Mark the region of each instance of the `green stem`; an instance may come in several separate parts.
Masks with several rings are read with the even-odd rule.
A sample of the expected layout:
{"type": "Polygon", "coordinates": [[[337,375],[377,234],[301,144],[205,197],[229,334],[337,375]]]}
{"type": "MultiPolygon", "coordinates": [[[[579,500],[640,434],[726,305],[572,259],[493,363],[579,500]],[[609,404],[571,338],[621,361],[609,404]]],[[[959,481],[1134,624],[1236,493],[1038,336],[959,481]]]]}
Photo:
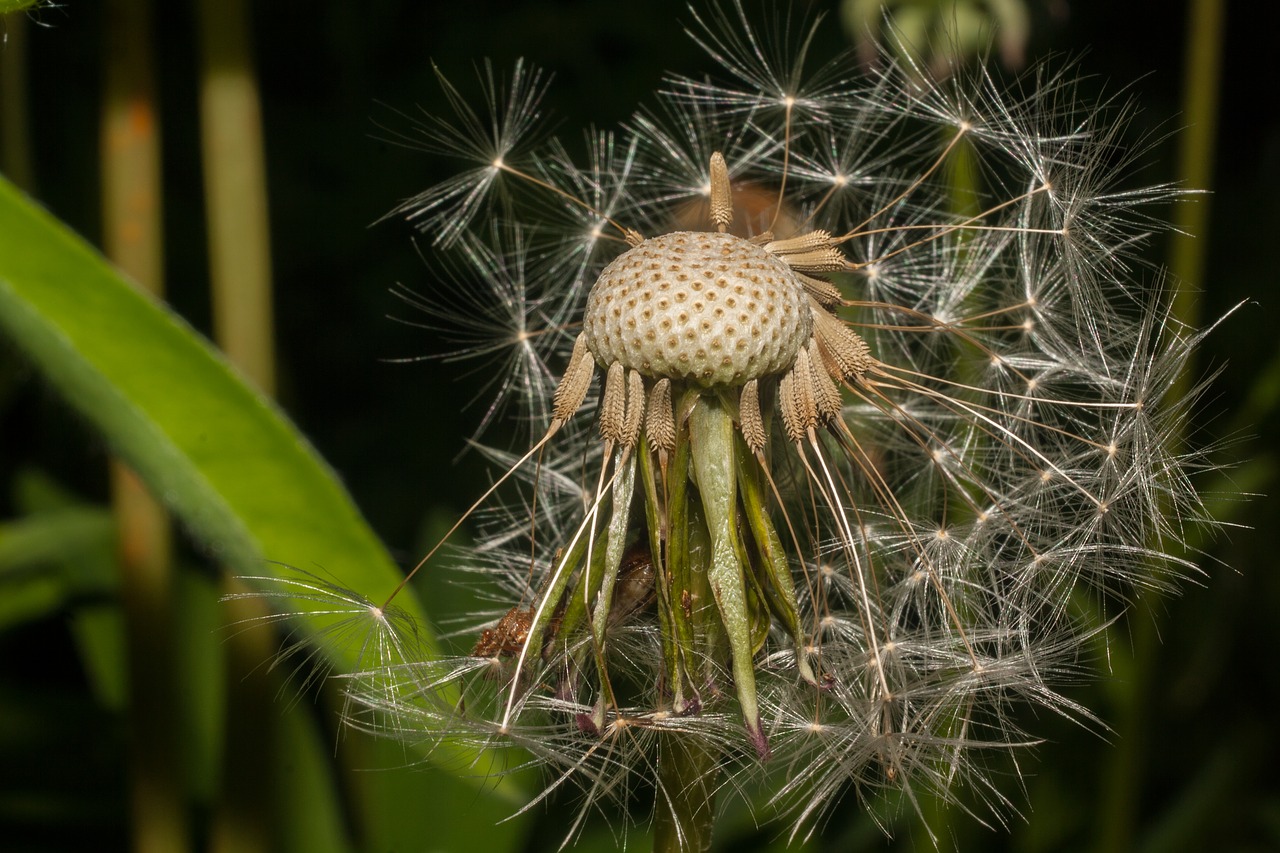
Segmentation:
{"type": "Polygon", "coordinates": [[[278,766],[284,757],[278,739],[283,711],[278,701],[282,688],[277,671],[262,664],[278,653],[278,640],[267,622],[263,622],[264,602],[255,598],[234,598],[252,590],[241,579],[227,576],[222,580],[227,612],[228,623],[244,627],[225,642],[226,665],[223,679],[227,682],[221,775],[222,782],[209,832],[209,850],[213,853],[265,853],[276,848],[279,793],[274,775],[266,769],[278,766]]]}
{"type": "Polygon", "coordinates": [[[654,853],[697,853],[710,850],[714,820],[714,796],[719,783],[719,755],[700,739],[690,735],[673,734],[663,736],[661,740],[658,769],[660,786],[654,820],[654,853]]]}

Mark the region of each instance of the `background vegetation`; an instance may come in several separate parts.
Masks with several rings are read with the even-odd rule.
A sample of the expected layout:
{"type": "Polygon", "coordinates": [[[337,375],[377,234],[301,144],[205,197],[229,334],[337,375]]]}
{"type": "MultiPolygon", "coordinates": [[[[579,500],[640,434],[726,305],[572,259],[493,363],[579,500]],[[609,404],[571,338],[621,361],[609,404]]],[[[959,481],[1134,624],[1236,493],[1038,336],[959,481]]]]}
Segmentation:
{"type": "MultiPolygon", "coordinates": [[[[389,289],[430,286],[402,222],[374,223],[397,202],[445,176],[451,164],[390,143],[415,108],[439,109],[432,61],[462,82],[480,56],[507,67],[520,55],[556,74],[548,104],[565,131],[624,120],[672,67],[692,74],[706,61],[679,32],[680,2],[609,4],[587,0],[345,3],[332,0],[258,2],[238,24],[233,2],[152,3],[149,35],[121,23],[148,3],[69,0],[0,20],[3,173],[142,280],[163,281],[166,301],[197,330],[218,339],[243,372],[268,391],[334,470],[393,559],[411,564],[433,532],[468,504],[488,474],[475,455],[458,455],[481,413],[466,409],[466,379],[429,356],[443,346],[432,334],[387,318],[416,319],[389,289]],[[104,134],[131,80],[150,80],[150,125],[128,124],[159,156],[131,161],[104,134]],[[158,225],[142,253],[111,198],[121,187],[146,190],[141,219],[158,225]],[[233,330],[257,327],[257,344],[233,341],[233,330]],[[226,287],[256,281],[270,291],[228,292],[226,287]],[[251,215],[265,197],[266,220],[251,215]]],[[[215,433],[235,455],[221,470],[229,505],[279,506],[282,515],[244,539],[209,537],[209,520],[186,517],[175,526],[173,562],[158,584],[128,570],[131,516],[112,452],[94,417],[71,407],[26,338],[0,345],[0,849],[306,850],[555,849],[562,824],[554,808],[496,826],[513,808],[508,792],[464,781],[466,757],[449,756],[443,769],[405,768],[419,757],[350,737],[337,744],[329,695],[285,685],[263,666],[279,639],[225,628],[246,613],[216,601],[232,588],[224,571],[263,556],[329,572],[377,596],[391,566],[303,447],[291,446],[268,414],[231,427],[207,413],[173,411],[166,417],[215,433]],[[169,784],[139,807],[139,765],[169,784]],[[163,592],[159,606],[129,598],[137,589],[163,592]],[[306,530],[307,516],[339,519],[326,529],[306,530]],[[329,544],[350,531],[350,556],[329,544]]],[[[1026,764],[1027,817],[991,831],[958,812],[932,816],[947,845],[969,850],[1280,850],[1280,740],[1275,615],[1280,608],[1272,500],[1221,501],[1221,513],[1240,528],[1206,547],[1204,582],[1177,599],[1141,606],[1111,631],[1111,674],[1073,694],[1116,729],[1101,736],[1043,718],[1030,726],[1049,739],[1026,764]]],[[[1236,490],[1274,494],[1280,362],[1273,247],[1280,225],[1280,68],[1274,58],[1277,13],[1232,5],[1220,33],[1182,4],[1029,2],[1028,59],[1065,51],[1107,92],[1129,83],[1145,107],[1131,133],[1169,134],[1197,115],[1184,75],[1195,49],[1219,48],[1221,67],[1189,75],[1217,98],[1216,117],[1199,122],[1212,146],[1180,157],[1178,132],[1151,150],[1142,183],[1185,179],[1210,189],[1190,257],[1184,237],[1152,246],[1152,257],[1187,278],[1183,317],[1214,318],[1246,296],[1256,300],[1207,341],[1200,370],[1226,365],[1194,435],[1241,438],[1224,452],[1236,490]]],[[[851,801],[811,849],[928,849],[913,816],[901,812],[888,842],[851,801]]],[[[45,232],[25,230],[21,201],[7,197],[0,210],[0,279],[14,275],[45,232]]],[[[778,830],[736,810],[718,837],[723,849],[779,849],[778,830]]],[[[122,334],[118,352],[135,351],[141,395],[158,380],[144,341],[122,334]]],[[[457,591],[433,576],[418,590],[430,614],[446,616],[457,591]]],[[[849,43],[833,4],[817,55],[849,43]]],[[[89,301],[61,309],[92,336],[99,316],[89,301]]],[[[226,372],[194,351],[188,356],[218,389],[226,372]]],[[[616,839],[601,825],[578,849],[613,849],[616,839]]]]}

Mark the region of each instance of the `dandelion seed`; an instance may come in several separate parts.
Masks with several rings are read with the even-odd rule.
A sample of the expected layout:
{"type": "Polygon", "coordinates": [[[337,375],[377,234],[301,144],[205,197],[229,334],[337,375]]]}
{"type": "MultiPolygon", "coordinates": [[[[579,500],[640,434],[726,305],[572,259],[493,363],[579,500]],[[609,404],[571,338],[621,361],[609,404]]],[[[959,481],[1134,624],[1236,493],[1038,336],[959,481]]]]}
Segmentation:
{"type": "MultiPolygon", "coordinates": [[[[868,76],[849,55],[810,71],[807,52],[817,23],[755,31],[737,2],[694,12],[694,35],[729,81],[671,77],[658,102],[616,133],[589,132],[584,166],[559,142],[532,133],[543,80],[519,65],[505,89],[485,65],[486,110],[474,111],[445,83],[454,118],[425,120],[430,146],[473,162],[473,169],[400,207],[436,247],[475,270],[484,290],[422,298],[434,327],[454,320],[465,357],[489,357],[500,368],[482,426],[512,405],[535,429],[527,452],[481,448],[507,472],[477,501],[478,544],[460,556],[466,570],[494,580],[503,600],[470,619],[473,655],[412,661],[377,650],[347,689],[359,723],[410,738],[455,739],[488,749],[522,748],[549,771],[546,795],[575,782],[586,802],[570,834],[599,802],[652,789],[656,830],[683,838],[682,803],[763,776],[802,836],[852,787],[862,796],[881,789],[949,795],[966,783],[997,813],[1010,805],[975,754],[1029,745],[1008,710],[1021,703],[1088,720],[1088,713],[1054,692],[1097,631],[1080,593],[1108,602],[1196,570],[1181,553],[1186,524],[1210,524],[1191,483],[1202,456],[1172,440],[1194,399],[1168,399],[1198,335],[1173,328],[1131,253],[1154,225],[1146,209],[1172,190],[1115,191],[1122,106],[1080,104],[1069,74],[1038,71],[1012,96],[983,73],[939,82],[890,64],[868,76]],[[983,168],[985,203],[977,214],[952,214],[944,166],[962,139],[983,168]],[[502,205],[498,224],[484,223],[494,196],[502,205]]],[[[401,626],[385,621],[377,642],[392,645],[401,626]]]]}
{"type": "Polygon", "coordinates": [[[416,120],[414,135],[397,133],[393,136],[405,145],[471,162],[473,168],[408,200],[394,211],[417,223],[441,245],[446,246],[462,235],[487,204],[500,176],[509,169],[508,163],[514,155],[533,142],[530,134],[539,119],[539,105],[547,83],[546,77],[539,71],[527,71],[522,63],[517,63],[507,86],[500,82],[491,64],[486,61],[479,70],[479,78],[488,109],[485,115],[478,114],[440,71],[436,68],[437,80],[454,113],[451,120],[427,114],[416,120]]]}

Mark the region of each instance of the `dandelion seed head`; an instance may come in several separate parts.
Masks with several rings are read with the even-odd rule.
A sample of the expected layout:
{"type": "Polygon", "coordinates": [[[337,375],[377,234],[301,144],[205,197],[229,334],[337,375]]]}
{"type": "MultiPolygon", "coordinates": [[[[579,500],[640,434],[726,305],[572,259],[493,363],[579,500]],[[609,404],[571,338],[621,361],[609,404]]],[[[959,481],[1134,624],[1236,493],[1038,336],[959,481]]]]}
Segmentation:
{"type": "Polygon", "coordinates": [[[1171,441],[1190,404],[1168,398],[1196,340],[1178,338],[1132,251],[1156,227],[1143,206],[1173,196],[1168,188],[1119,193],[1113,183],[1133,158],[1116,153],[1123,105],[1104,113],[1078,99],[1069,72],[1043,74],[1014,96],[980,71],[936,80],[890,62],[867,72],[849,55],[815,64],[808,55],[818,21],[756,28],[736,1],[695,8],[691,33],[711,58],[714,74],[668,78],[660,94],[621,128],[584,134],[585,151],[537,130],[546,78],[520,65],[507,83],[483,66],[484,109],[474,109],[441,77],[452,115],[420,121],[427,148],[462,160],[463,172],[400,207],[444,260],[431,292],[410,296],[432,330],[448,334],[484,409],[480,428],[513,416],[531,439],[517,451],[474,445],[504,472],[472,516],[477,544],[458,551],[469,576],[493,580],[490,606],[459,617],[477,639],[472,655],[448,657],[411,648],[402,622],[347,595],[341,608],[376,627],[367,669],[348,689],[360,725],[386,728],[408,740],[448,739],[485,749],[523,748],[548,772],[547,797],[576,782],[591,809],[607,799],[629,804],[672,744],[699,744],[734,790],[763,778],[801,836],[853,790],[997,790],[981,752],[1029,746],[1008,709],[1024,703],[1079,718],[1085,712],[1054,692],[1097,631],[1076,590],[1092,587],[1110,601],[1136,588],[1165,587],[1193,567],[1178,551],[1188,526],[1206,520],[1190,475],[1204,457],[1171,441]],[[977,163],[979,214],[957,214],[948,166],[961,150],[977,163]]]}
{"type": "Polygon", "coordinates": [[[602,272],[588,298],[584,320],[588,348],[600,365],[618,363],[649,378],[691,379],[705,386],[740,386],[751,379],[779,373],[792,366],[800,349],[813,334],[813,321],[803,288],[785,263],[758,246],[728,234],[677,232],[648,240],[618,257],[602,272]]]}

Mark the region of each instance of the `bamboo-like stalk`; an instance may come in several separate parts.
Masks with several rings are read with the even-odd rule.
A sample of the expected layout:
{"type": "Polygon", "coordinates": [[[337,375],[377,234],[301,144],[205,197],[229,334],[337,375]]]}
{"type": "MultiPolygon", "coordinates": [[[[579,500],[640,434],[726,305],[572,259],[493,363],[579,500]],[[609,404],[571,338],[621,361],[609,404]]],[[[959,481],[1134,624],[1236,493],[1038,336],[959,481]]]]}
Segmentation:
{"type": "MultiPolygon", "coordinates": [[[[260,98],[250,50],[251,36],[248,5],[242,0],[202,0],[197,4],[200,51],[200,97],[201,143],[215,340],[235,365],[267,394],[274,393],[275,379],[271,270],[260,98]]],[[[272,702],[278,683],[260,664],[275,653],[275,637],[264,625],[237,632],[228,642],[226,724],[224,742],[222,785],[213,822],[211,848],[216,853],[248,853],[273,850],[276,835],[273,774],[265,771],[276,766],[278,709],[272,702]]],[[[230,621],[246,625],[268,614],[262,601],[242,598],[228,603],[230,621]]],[[[229,596],[247,591],[238,579],[226,578],[223,591],[229,596]]]]}
{"type": "Polygon", "coordinates": [[[250,50],[250,23],[245,0],[203,0],[198,4],[201,54],[200,89],[201,139],[214,317],[214,335],[220,346],[237,366],[268,395],[274,392],[275,380],[270,248],[260,98],[250,50]]]}
{"type": "MultiPolygon", "coordinates": [[[[269,243],[259,95],[250,50],[250,34],[247,5],[239,0],[201,0],[199,8],[201,138],[215,340],[232,361],[268,395],[275,386],[269,243]]],[[[274,766],[276,713],[272,707],[273,682],[259,664],[274,654],[272,637],[264,628],[237,633],[228,643],[226,724],[222,786],[214,818],[211,845],[213,851],[268,851],[274,845],[272,775],[262,771],[274,766]]],[[[242,598],[232,603],[230,618],[239,624],[266,614],[262,603],[242,598]]],[[[229,594],[245,591],[238,580],[227,578],[223,591],[229,594]]]]}
{"type": "MultiPolygon", "coordinates": [[[[136,474],[118,461],[111,464],[112,499],[118,526],[122,605],[125,613],[130,713],[129,744],[133,849],[142,853],[166,853],[188,849],[188,830],[181,758],[179,692],[176,680],[174,590],[170,521],[136,474]]],[[[149,3],[132,0],[114,0],[106,7],[104,101],[101,131],[103,242],[107,255],[146,290],[159,298],[163,288],[160,144],[150,43],[151,15],[149,3]]]]}
{"type": "Polygon", "coordinates": [[[34,189],[34,170],[32,165],[27,80],[27,21],[24,15],[13,15],[3,20],[3,47],[0,51],[0,170],[17,186],[29,192],[34,189]]]}
{"type": "MultiPolygon", "coordinates": [[[[1130,609],[1132,646],[1130,654],[1122,657],[1123,649],[1114,649],[1113,665],[1126,688],[1120,698],[1115,725],[1117,741],[1101,790],[1099,850],[1118,853],[1136,848],[1135,827],[1149,745],[1147,716],[1150,710],[1153,686],[1151,675],[1160,646],[1151,595],[1144,595],[1130,609]]],[[[1218,104],[1220,95],[1224,0],[1192,0],[1188,8],[1187,40],[1184,58],[1182,116],[1187,125],[1180,138],[1177,177],[1185,187],[1206,191],[1211,189],[1216,145],[1218,104]]],[[[1202,314],[1197,291],[1204,279],[1211,208],[1208,194],[1177,207],[1173,218],[1176,229],[1170,249],[1169,272],[1176,285],[1170,308],[1175,319],[1195,329],[1202,314]]],[[[1177,381],[1173,399],[1185,398],[1195,380],[1194,366],[1189,364],[1177,381]]]]}
{"type": "MultiPolygon", "coordinates": [[[[1217,122],[1221,84],[1222,47],[1225,6],[1224,0],[1193,0],[1188,11],[1188,38],[1184,63],[1182,116],[1187,126],[1181,135],[1178,159],[1178,177],[1185,187],[1206,191],[1212,189],[1218,126],[1217,122]]],[[[1197,326],[1201,313],[1196,291],[1204,282],[1211,208],[1210,196],[1206,194],[1196,199],[1195,203],[1178,205],[1173,216],[1175,228],[1169,263],[1170,273],[1180,285],[1174,297],[1173,312],[1177,319],[1193,327],[1197,326]]]]}

